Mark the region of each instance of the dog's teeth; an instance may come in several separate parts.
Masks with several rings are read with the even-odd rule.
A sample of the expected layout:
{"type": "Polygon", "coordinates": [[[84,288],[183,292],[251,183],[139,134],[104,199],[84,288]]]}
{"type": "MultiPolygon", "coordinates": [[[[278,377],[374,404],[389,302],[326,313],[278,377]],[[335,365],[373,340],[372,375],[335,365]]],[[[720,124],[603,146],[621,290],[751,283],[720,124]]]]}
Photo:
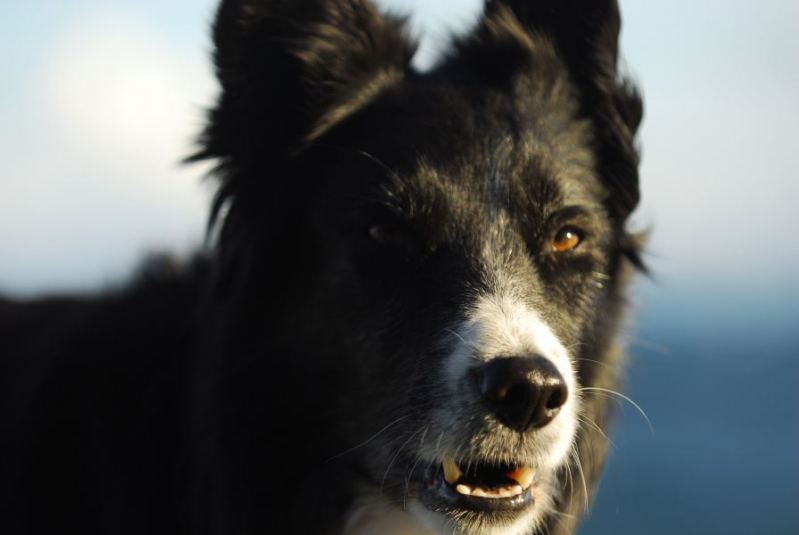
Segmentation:
{"type": "Polygon", "coordinates": [[[524,491],[529,488],[533,481],[534,477],[534,472],[532,468],[528,467],[520,467],[510,472],[506,473],[506,476],[512,479],[518,483],[524,491]]]}
{"type": "Polygon", "coordinates": [[[534,473],[531,467],[521,467],[504,474],[516,483],[504,486],[496,487],[479,487],[457,482],[463,477],[463,472],[453,458],[445,457],[442,461],[442,466],[445,480],[450,485],[454,487],[456,492],[462,495],[480,498],[494,499],[509,498],[521,495],[532,484],[534,473]]]}
{"type": "Polygon", "coordinates": [[[468,496],[472,494],[472,490],[469,486],[462,484],[458,484],[456,487],[456,491],[460,494],[468,496]]]}
{"type": "Polygon", "coordinates": [[[471,494],[472,496],[479,497],[487,498],[491,496],[482,489],[478,487],[479,488],[476,488],[472,489],[471,494]]]}
{"type": "Polygon", "coordinates": [[[514,485],[505,487],[493,488],[472,487],[465,484],[459,484],[454,488],[458,493],[462,495],[490,499],[510,498],[521,495],[524,491],[520,485],[514,485]]]}
{"type": "Polygon", "coordinates": [[[445,480],[451,485],[456,483],[461,477],[463,473],[455,461],[451,458],[445,457],[442,462],[445,480]]]}
{"type": "Polygon", "coordinates": [[[515,486],[507,487],[503,489],[506,493],[506,497],[512,497],[517,496],[523,493],[523,488],[519,485],[513,485],[515,486]]]}

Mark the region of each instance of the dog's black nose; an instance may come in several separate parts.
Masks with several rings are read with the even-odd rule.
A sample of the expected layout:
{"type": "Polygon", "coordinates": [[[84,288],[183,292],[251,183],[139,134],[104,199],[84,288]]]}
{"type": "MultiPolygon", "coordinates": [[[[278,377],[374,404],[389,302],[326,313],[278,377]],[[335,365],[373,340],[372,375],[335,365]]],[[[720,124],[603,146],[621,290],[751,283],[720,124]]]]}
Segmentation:
{"type": "Polygon", "coordinates": [[[506,357],[496,358],[481,367],[474,369],[475,376],[480,394],[500,421],[510,428],[522,432],[530,428],[540,428],[549,423],[557,414],[568,398],[568,389],[563,378],[553,363],[548,359],[540,356],[530,357],[506,357]]]}

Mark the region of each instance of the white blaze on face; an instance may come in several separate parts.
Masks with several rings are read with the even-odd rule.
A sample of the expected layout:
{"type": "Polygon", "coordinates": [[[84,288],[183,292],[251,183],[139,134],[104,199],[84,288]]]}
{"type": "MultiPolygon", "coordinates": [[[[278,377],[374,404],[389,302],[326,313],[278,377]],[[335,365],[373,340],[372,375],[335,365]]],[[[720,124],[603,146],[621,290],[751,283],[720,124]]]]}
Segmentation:
{"type": "MultiPolygon", "coordinates": [[[[522,357],[536,355],[549,359],[555,365],[565,381],[569,391],[567,400],[554,420],[544,427],[535,431],[534,442],[540,449],[536,469],[550,472],[561,466],[567,459],[575,435],[578,409],[577,385],[573,365],[568,351],[538,313],[518,298],[497,292],[479,298],[464,321],[452,331],[453,348],[445,363],[445,380],[454,400],[475,394],[463,390],[464,379],[470,369],[484,364],[498,357],[522,357]]],[[[379,495],[367,495],[351,510],[344,534],[351,535],[374,533],[413,535],[459,535],[478,532],[461,528],[449,516],[429,510],[416,498],[408,498],[403,511],[379,495]]],[[[540,526],[546,511],[552,510],[554,495],[544,486],[535,492],[535,505],[509,524],[481,525],[479,533],[487,535],[525,535],[540,526]]],[[[454,412],[443,406],[445,413],[454,412]]],[[[436,448],[431,457],[441,452],[436,448]]]]}
{"type": "Polygon", "coordinates": [[[535,311],[519,300],[506,296],[488,295],[480,297],[467,318],[456,331],[456,346],[447,366],[447,372],[452,385],[459,380],[469,368],[479,365],[497,357],[505,357],[539,355],[549,359],[554,363],[564,378],[571,392],[574,388],[575,382],[572,366],[568,352],[550,328],[535,311]]]}
{"type": "Polygon", "coordinates": [[[569,352],[539,314],[520,299],[513,296],[498,293],[480,296],[465,320],[454,332],[454,348],[445,364],[448,386],[456,396],[469,369],[482,365],[497,357],[522,357],[538,355],[548,359],[555,365],[565,381],[569,394],[567,400],[556,418],[548,425],[540,430],[542,446],[550,450],[546,456],[551,468],[561,464],[568,454],[576,430],[577,394],[577,384],[573,365],[569,352]]]}

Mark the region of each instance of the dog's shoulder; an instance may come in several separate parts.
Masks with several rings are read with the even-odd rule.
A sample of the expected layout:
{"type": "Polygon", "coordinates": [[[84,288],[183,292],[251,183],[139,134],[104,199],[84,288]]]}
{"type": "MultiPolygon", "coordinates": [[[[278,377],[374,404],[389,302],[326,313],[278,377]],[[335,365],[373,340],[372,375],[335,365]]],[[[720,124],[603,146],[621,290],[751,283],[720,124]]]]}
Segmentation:
{"type": "Polygon", "coordinates": [[[90,518],[114,527],[113,517],[129,517],[147,501],[146,509],[157,517],[163,508],[164,518],[175,518],[167,512],[175,491],[173,487],[182,431],[178,425],[187,360],[193,343],[193,310],[197,302],[198,278],[192,269],[169,272],[149,267],[130,284],[116,290],[94,295],[49,297],[30,300],[0,299],[0,501],[8,512],[0,515],[0,531],[13,526],[18,532],[35,533],[56,529],[48,518],[73,521],[79,527],[90,518]],[[86,495],[103,495],[102,503],[86,503],[86,495]]]}

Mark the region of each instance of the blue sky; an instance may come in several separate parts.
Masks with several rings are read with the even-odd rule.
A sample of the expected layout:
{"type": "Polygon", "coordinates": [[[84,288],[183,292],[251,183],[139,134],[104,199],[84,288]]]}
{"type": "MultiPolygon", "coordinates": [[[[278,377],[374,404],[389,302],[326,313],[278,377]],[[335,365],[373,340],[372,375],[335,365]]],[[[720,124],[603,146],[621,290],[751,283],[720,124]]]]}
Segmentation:
{"type": "MultiPolygon", "coordinates": [[[[0,289],[25,294],[57,289],[92,288],[122,279],[143,252],[154,249],[188,250],[201,240],[209,189],[201,181],[202,166],[183,168],[176,163],[191,150],[191,141],[216,90],[207,58],[210,46],[207,34],[215,0],[129,1],[39,0],[5,6],[0,25],[0,62],[5,73],[0,92],[0,152],[6,171],[0,182],[0,289]]],[[[645,201],[633,220],[636,227],[653,229],[648,260],[663,283],[685,287],[734,286],[753,293],[779,290],[798,297],[799,248],[793,235],[799,228],[796,138],[799,121],[799,3],[789,0],[725,0],[679,1],[628,0],[621,2],[625,21],[622,46],[628,67],[643,89],[648,107],[641,137],[643,149],[642,186],[645,201]]],[[[450,29],[467,27],[481,4],[477,1],[382,0],[381,4],[396,10],[414,9],[414,28],[426,37],[419,61],[428,62],[450,29]]]]}

